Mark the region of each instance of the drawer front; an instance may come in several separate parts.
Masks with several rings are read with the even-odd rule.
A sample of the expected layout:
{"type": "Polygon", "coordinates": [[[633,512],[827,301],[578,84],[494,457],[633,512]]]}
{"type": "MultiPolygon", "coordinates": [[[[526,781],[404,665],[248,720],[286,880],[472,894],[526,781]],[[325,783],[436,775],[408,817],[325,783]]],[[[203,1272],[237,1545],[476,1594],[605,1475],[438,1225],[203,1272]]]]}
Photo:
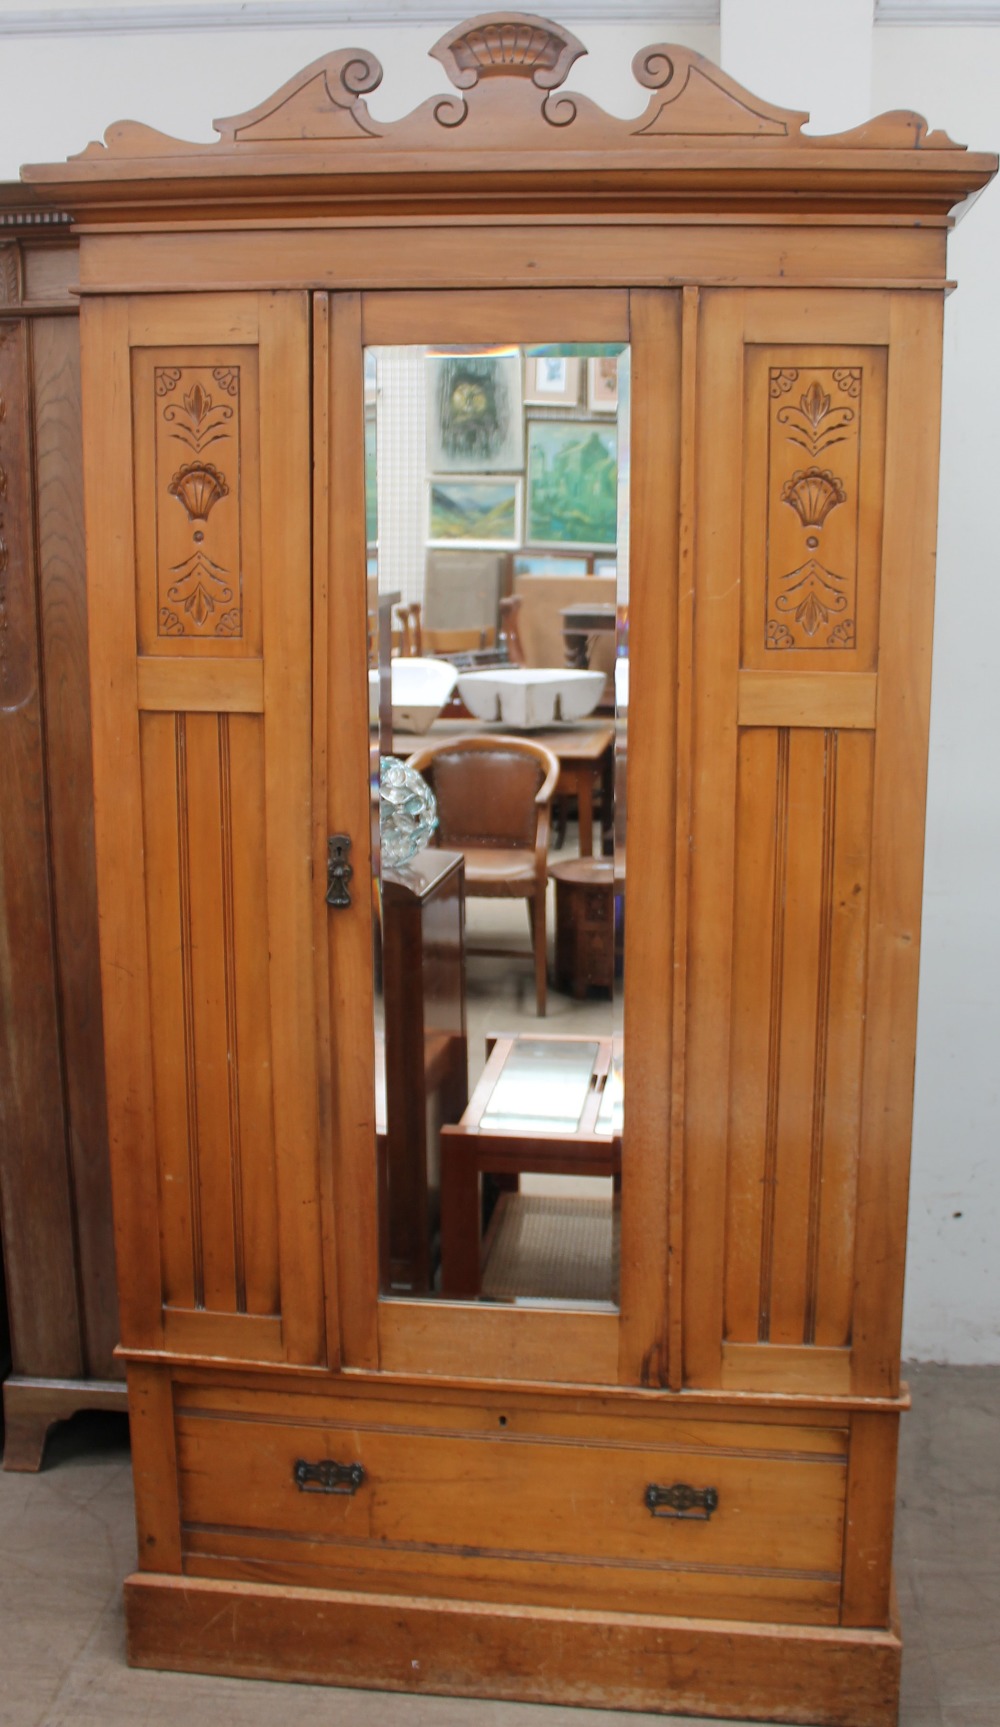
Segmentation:
{"type": "Polygon", "coordinates": [[[240,1410],[179,1408],[176,1421],[187,1568],[214,1576],[213,1560],[229,1560],[223,1571],[304,1580],[303,1566],[321,1583],[352,1573],[352,1587],[393,1588],[460,1594],[462,1583],[492,1577],[496,1598],[604,1602],[634,1610],[732,1613],[757,1618],[766,1611],[821,1623],[836,1619],[843,1535],[845,1444],[841,1431],[675,1421],[669,1446],[650,1441],[651,1422],[593,1439],[503,1416],[506,1426],[427,1426],[373,1420],[371,1409],[337,1405],[322,1414],[285,1420],[273,1405],[256,1412],[243,1397],[240,1410]],[[296,1483],[297,1464],[361,1465],[363,1479],[326,1492],[316,1480],[296,1483]],[[681,1486],[709,1498],[679,1517],[669,1495],[654,1516],[647,1502],[649,1489],[681,1486]]]}

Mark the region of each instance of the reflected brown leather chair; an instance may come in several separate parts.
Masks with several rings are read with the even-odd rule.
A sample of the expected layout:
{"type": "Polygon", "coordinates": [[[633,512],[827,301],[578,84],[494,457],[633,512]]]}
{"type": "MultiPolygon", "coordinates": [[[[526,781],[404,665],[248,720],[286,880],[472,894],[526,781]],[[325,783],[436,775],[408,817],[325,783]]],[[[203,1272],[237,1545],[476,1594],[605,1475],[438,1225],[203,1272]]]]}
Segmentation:
{"type": "MultiPolygon", "coordinates": [[[[430,745],[412,754],[407,763],[426,778],[436,797],[439,823],[433,843],[464,853],[466,897],[519,898],[528,902],[535,973],[537,1014],[546,1015],[546,895],[551,801],[560,772],[558,758],[541,744],[504,735],[491,734],[430,745]]],[[[467,952],[507,956],[509,949],[469,947],[467,952]]]]}

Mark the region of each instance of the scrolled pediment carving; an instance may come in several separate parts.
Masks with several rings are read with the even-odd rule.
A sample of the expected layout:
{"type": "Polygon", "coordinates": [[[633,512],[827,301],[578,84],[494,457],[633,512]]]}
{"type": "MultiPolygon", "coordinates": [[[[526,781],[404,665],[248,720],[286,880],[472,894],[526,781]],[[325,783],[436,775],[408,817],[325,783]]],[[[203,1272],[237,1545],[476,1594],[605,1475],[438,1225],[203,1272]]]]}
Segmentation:
{"type": "Polygon", "coordinates": [[[916,113],[891,112],[842,134],[826,137],[807,133],[808,114],[766,103],[691,48],[655,43],[636,55],[631,71],[649,101],[636,118],[614,116],[589,97],[565,89],[567,76],[587,49],[571,32],[541,15],[505,11],[476,16],[448,30],[429,51],[446,72],[451,87],[398,120],[382,121],[371,115],[365,98],[379,87],[384,73],[375,55],[362,47],[339,50],[315,60],[258,105],[241,114],[214,121],[219,140],[211,145],[181,142],[134,122],[119,122],[64,169],[48,164],[22,171],[28,181],[84,184],[118,180],[140,183],[143,203],[167,198],[170,181],[227,180],[237,200],[236,183],[264,172],[287,183],[301,175],[304,195],[328,200],[350,190],[352,175],[371,192],[373,175],[385,175],[404,196],[404,177],[412,174],[425,193],[434,175],[450,175],[457,166],[493,183],[510,174],[617,175],[653,171],[645,185],[669,196],[671,176],[681,172],[686,195],[732,190],[763,167],[769,191],[823,196],[826,183],[838,194],[858,188],[862,172],[870,197],[876,167],[892,196],[926,188],[946,207],[990,177],[991,160],[970,157],[916,113]],[[917,151],[927,158],[915,174],[917,151]],[[330,176],[321,194],[316,177],[330,176]]]}
{"type": "Polygon", "coordinates": [[[362,98],[380,85],[384,70],[375,55],[365,50],[351,48],[317,59],[253,109],[241,115],[212,122],[224,145],[234,146],[243,143],[285,143],[368,139],[380,136],[382,130],[372,119],[362,98]]]}

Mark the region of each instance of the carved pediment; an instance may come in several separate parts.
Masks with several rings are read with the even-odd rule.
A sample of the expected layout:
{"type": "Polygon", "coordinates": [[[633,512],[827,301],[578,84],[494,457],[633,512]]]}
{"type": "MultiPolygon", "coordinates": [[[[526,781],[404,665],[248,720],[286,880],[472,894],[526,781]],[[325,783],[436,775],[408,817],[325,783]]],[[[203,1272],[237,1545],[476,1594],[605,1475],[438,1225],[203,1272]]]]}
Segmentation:
{"type": "Polygon", "coordinates": [[[638,53],[632,71],[647,99],[643,113],[631,118],[612,115],[588,97],[566,89],[566,79],[586,48],[571,32],[539,14],[499,12],[473,18],[447,31],[430,50],[451,86],[397,121],[373,117],[366,100],[383,80],[376,55],[363,48],[342,49],[319,58],[249,111],[215,121],[216,143],[181,142],[136,122],[119,122],[65,166],[49,164],[23,169],[23,178],[37,186],[60,187],[60,208],[138,208],[191,199],[206,211],[234,210],[254,199],[319,212],[356,197],[431,200],[439,187],[452,202],[488,203],[495,195],[532,196],[602,199],[609,210],[620,197],[714,208],[792,198],[797,209],[829,197],[884,196],[888,206],[947,210],[991,176],[992,158],[970,156],[914,113],[889,113],[835,137],[812,136],[806,113],[776,106],[754,95],[702,56],[685,47],[657,44],[638,53]]]}
{"type": "Polygon", "coordinates": [[[562,146],[576,151],[651,152],[669,145],[725,144],[806,149],[956,149],[943,133],[930,133],[919,114],[891,113],[835,138],[815,138],[803,132],[808,114],[778,107],[753,95],[702,56],[684,47],[657,44],[639,52],[632,64],[637,83],[652,93],[644,113],[632,120],[612,116],[590,99],[561,89],[573,65],[587,50],[573,34],[540,15],[507,12],[478,16],[448,31],[431,50],[459,94],[430,99],[401,120],[381,123],[372,117],[364,98],[380,85],[383,70],[374,55],[365,49],[343,49],[316,60],[249,112],[213,122],[221,140],[214,146],[185,144],[128,121],[114,126],[77,160],[184,156],[223,157],[364,145],[366,156],[453,148],[457,139],[467,149],[510,155],[562,146]]]}

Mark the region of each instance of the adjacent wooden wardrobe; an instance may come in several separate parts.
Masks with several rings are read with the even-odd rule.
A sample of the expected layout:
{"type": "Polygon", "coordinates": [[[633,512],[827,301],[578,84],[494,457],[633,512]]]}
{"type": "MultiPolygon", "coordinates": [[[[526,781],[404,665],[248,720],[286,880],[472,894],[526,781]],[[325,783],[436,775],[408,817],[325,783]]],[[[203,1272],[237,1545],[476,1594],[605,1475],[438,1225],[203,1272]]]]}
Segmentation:
{"type": "Polygon", "coordinates": [[[900,112],[833,139],[803,135],[804,115],[766,105],[689,50],[655,46],[635,59],[648,109],[627,121],[559,88],[583,46],[555,23],[506,12],[451,30],[433,50],[454,88],[392,125],[373,120],[364,100],[382,71],[360,50],[321,59],[204,147],[124,122],[68,164],[24,170],[37,206],[70,212],[79,238],[90,637],[102,971],[121,1318],[134,1443],[140,1570],[126,1582],[130,1659],[139,1664],[342,1684],[869,1727],[896,1719],[900,1646],[890,1583],[899,1350],[919,938],[945,245],[951,213],[996,167],[900,112]],[[628,343],[631,354],[628,845],[620,1301],[584,1308],[380,1296],[373,1067],[363,350],[383,344],[628,343]],[[328,840],[352,837],[350,905],[327,905],[328,840]]]}
{"type": "Polygon", "coordinates": [[[10,1331],[10,1373],[3,1383],[5,1469],[38,1470],[50,1425],[86,1407],[126,1408],[124,1365],[114,1357],[118,1335],[104,1080],[91,772],[77,279],[77,248],[64,213],[37,211],[22,187],[0,187],[0,1220],[10,1331]]]}

